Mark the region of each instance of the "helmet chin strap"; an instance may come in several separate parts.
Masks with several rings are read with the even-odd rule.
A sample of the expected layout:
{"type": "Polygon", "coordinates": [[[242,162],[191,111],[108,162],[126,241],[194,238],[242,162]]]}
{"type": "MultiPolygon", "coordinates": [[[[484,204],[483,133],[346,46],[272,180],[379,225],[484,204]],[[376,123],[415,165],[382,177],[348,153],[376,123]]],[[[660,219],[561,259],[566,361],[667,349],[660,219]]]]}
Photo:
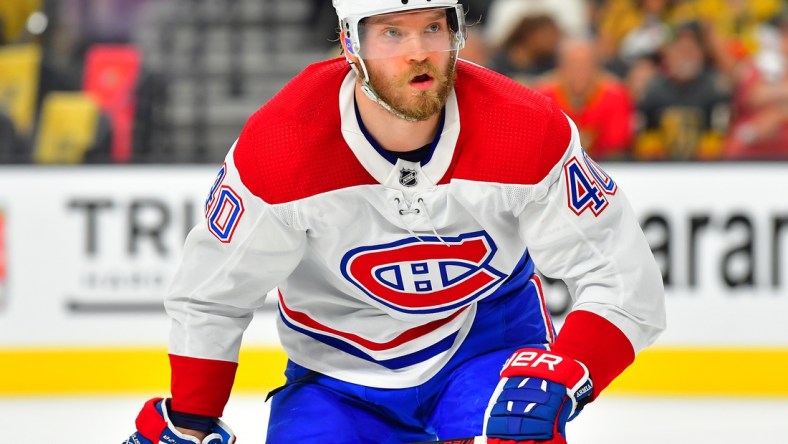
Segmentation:
{"type": "MultiPolygon", "coordinates": [[[[361,89],[368,98],[382,107],[391,114],[403,120],[410,122],[417,122],[420,120],[407,116],[394,108],[380,97],[369,82],[370,77],[366,66],[362,58],[358,57],[363,73],[363,79],[361,85],[361,89]]],[[[346,57],[348,62],[357,75],[361,75],[355,62],[346,57]]],[[[457,58],[456,53],[453,59],[452,71],[456,68],[457,58]]]]}
{"type": "Polygon", "coordinates": [[[372,87],[368,80],[364,79],[362,82],[361,89],[368,98],[374,102],[378,104],[390,113],[399,118],[405,120],[409,122],[416,122],[419,120],[405,115],[399,111],[396,110],[379,96],[376,92],[372,87]]]}
{"type": "MultiPolygon", "coordinates": [[[[403,120],[410,122],[417,122],[418,120],[411,117],[407,116],[393,108],[392,106],[382,99],[372,86],[369,81],[370,76],[369,76],[367,68],[362,58],[358,57],[363,72],[363,79],[361,85],[361,89],[368,98],[382,107],[391,114],[403,120]]],[[[348,59],[349,62],[358,75],[362,75],[358,70],[358,68],[356,64],[348,59]]]]}

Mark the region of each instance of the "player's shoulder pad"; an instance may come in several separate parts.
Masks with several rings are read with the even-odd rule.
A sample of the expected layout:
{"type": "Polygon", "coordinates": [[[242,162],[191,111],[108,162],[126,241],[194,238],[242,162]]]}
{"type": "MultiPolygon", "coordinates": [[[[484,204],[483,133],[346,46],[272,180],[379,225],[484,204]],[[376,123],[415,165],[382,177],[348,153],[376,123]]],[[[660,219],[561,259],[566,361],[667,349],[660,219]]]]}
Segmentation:
{"type": "Polygon", "coordinates": [[[241,133],[233,154],[234,163],[245,186],[254,194],[270,204],[290,202],[317,194],[373,181],[354,156],[342,137],[338,94],[342,83],[349,71],[348,63],[342,57],[311,65],[294,78],[277,94],[249,118],[241,133]]]}
{"type": "Polygon", "coordinates": [[[542,94],[500,74],[468,62],[460,61],[457,68],[456,92],[461,114],[461,129],[458,145],[456,164],[451,174],[453,178],[515,184],[534,184],[540,182],[563,157],[571,142],[572,133],[569,121],[555,102],[542,94]]]}

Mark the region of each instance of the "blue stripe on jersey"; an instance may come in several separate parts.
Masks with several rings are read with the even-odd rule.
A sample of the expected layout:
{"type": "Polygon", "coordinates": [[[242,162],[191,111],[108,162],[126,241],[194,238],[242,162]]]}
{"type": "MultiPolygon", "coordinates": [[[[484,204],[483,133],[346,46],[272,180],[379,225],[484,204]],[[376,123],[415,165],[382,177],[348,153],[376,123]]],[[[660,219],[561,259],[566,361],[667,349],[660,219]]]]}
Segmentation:
{"type": "MultiPolygon", "coordinates": [[[[398,161],[398,156],[382,147],[368,131],[364,124],[356,101],[354,99],[354,108],[357,121],[360,129],[367,140],[376,151],[390,163],[393,165],[398,161]]],[[[446,113],[444,107],[439,118],[439,124],[436,135],[430,145],[430,149],[425,158],[420,161],[420,165],[426,165],[431,159],[440,140],[444,128],[446,113]]]]}
{"type": "Polygon", "coordinates": [[[349,354],[368,361],[373,362],[390,369],[394,370],[407,367],[427,360],[439,354],[448,350],[454,342],[458,332],[453,333],[440,341],[414,353],[398,357],[385,360],[376,360],[368,354],[361,350],[340,339],[330,336],[321,334],[305,329],[294,324],[289,321],[284,314],[281,308],[279,307],[280,317],[285,324],[290,328],[325,344],[349,354]]]}
{"type": "MultiPolygon", "coordinates": [[[[478,302],[479,308],[474,321],[474,327],[465,341],[477,342],[480,352],[487,349],[494,350],[504,345],[509,346],[530,343],[543,343],[546,332],[546,326],[541,314],[541,303],[535,287],[530,280],[534,273],[534,265],[527,250],[510,275],[494,293],[478,302]],[[488,314],[495,314],[507,317],[503,322],[488,314]],[[504,304],[506,309],[500,308],[500,304],[504,304]],[[487,326],[479,329],[479,324],[487,326]]],[[[280,318],[290,328],[327,345],[359,358],[372,362],[393,370],[407,367],[427,360],[448,350],[457,338],[456,331],[440,341],[414,353],[385,360],[377,360],[362,350],[341,339],[308,330],[289,321],[280,307],[280,318]]]]}

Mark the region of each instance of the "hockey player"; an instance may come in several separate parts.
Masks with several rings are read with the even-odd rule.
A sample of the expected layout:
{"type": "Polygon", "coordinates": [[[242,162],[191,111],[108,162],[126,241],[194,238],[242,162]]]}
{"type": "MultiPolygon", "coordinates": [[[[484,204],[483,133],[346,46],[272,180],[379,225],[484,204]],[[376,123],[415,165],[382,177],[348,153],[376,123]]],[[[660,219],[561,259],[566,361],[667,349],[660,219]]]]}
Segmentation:
{"type": "Polygon", "coordinates": [[[191,232],[165,307],[173,320],[170,342],[171,399],[152,399],[142,409],[129,443],[233,443],[232,431],[219,420],[233,384],[242,334],[269,290],[278,286],[278,333],[288,357],[286,385],[272,397],[267,439],[268,443],[403,443],[484,435],[491,441],[565,443],[565,425],[604,390],[664,328],[664,296],[658,268],[621,188],[582,150],[574,124],[548,99],[488,70],[456,59],[465,39],[464,14],[456,0],[335,0],[345,57],[310,66],[250,118],[219,172],[205,205],[206,220],[191,232]],[[556,338],[535,266],[545,275],[565,280],[574,299],[573,308],[556,338]]]}

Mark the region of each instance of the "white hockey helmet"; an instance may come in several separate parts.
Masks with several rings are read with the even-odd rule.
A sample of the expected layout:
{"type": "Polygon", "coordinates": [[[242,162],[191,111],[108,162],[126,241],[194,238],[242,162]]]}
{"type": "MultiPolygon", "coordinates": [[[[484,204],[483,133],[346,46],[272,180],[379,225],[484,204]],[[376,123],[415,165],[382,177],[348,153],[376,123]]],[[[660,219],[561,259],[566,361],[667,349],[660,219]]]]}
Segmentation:
{"type": "Polygon", "coordinates": [[[333,0],[333,4],[341,21],[351,16],[359,16],[366,17],[396,12],[408,11],[416,9],[420,9],[442,7],[453,7],[458,5],[458,0],[333,0]]]}
{"type": "Polygon", "coordinates": [[[466,34],[465,18],[463,6],[458,4],[458,0],[332,0],[338,16],[340,28],[344,35],[341,43],[348,61],[357,73],[363,72],[361,87],[364,94],[372,100],[394,115],[408,121],[417,121],[396,110],[379,96],[370,82],[368,70],[364,59],[377,58],[378,55],[365,51],[362,42],[365,26],[363,20],[370,17],[388,14],[413,12],[429,9],[446,9],[447,24],[449,29],[437,36],[431,33],[431,38],[436,38],[437,46],[427,43],[429,47],[428,51],[449,51],[454,53],[453,60],[456,65],[457,53],[465,46],[466,34]],[[351,54],[358,59],[358,63],[353,62],[350,58],[351,54]]]}
{"type": "Polygon", "coordinates": [[[360,25],[363,19],[374,16],[402,12],[416,11],[422,9],[436,9],[443,8],[447,9],[447,18],[452,36],[449,46],[440,50],[449,51],[458,51],[464,47],[466,38],[466,30],[463,6],[458,4],[458,0],[332,0],[338,16],[340,29],[344,32],[345,38],[342,44],[344,50],[348,53],[355,56],[362,56],[362,43],[360,37],[363,33],[360,25]]]}

